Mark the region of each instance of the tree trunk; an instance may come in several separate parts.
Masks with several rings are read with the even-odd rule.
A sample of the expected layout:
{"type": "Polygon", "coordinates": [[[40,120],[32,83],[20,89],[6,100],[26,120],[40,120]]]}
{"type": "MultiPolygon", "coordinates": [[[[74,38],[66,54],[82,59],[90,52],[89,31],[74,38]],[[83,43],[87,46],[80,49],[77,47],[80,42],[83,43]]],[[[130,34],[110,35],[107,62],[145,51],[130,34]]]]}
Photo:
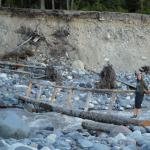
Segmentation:
{"type": "Polygon", "coordinates": [[[45,0],[40,0],[41,4],[41,9],[44,10],[45,10],[45,0]]]}
{"type": "Polygon", "coordinates": [[[140,0],[140,8],[142,10],[140,10],[142,14],[143,10],[143,4],[144,0],[140,0]]]}
{"type": "Polygon", "coordinates": [[[55,0],[52,0],[52,8],[54,11],[55,7],[55,0]]]}
{"type": "Polygon", "coordinates": [[[74,0],[72,0],[71,3],[71,10],[75,9],[74,8],[74,0]]]}
{"type": "Polygon", "coordinates": [[[2,0],[0,0],[0,7],[2,7],[2,0]]]}
{"type": "MultiPolygon", "coordinates": [[[[38,105],[38,107],[45,111],[51,111],[56,112],[70,116],[78,117],[83,119],[94,120],[92,121],[107,123],[112,124],[123,125],[127,125],[131,124],[139,126],[150,126],[150,121],[146,120],[138,120],[124,117],[116,115],[108,114],[93,112],[78,110],[69,109],[57,106],[55,106],[47,104],[40,102],[35,101],[34,99],[30,99],[29,97],[22,96],[18,96],[18,99],[25,103],[25,102],[30,103],[37,105],[38,105]]],[[[41,111],[38,108],[37,112],[41,111]]]]}
{"type": "Polygon", "coordinates": [[[22,9],[24,6],[23,0],[21,0],[20,5],[22,9]]]}
{"type": "Polygon", "coordinates": [[[92,121],[83,121],[82,123],[82,127],[85,129],[97,131],[108,132],[110,132],[113,128],[118,127],[120,126],[112,124],[100,123],[92,121]]]}
{"type": "Polygon", "coordinates": [[[70,8],[70,0],[67,0],[67,10],[71,9],[70,8]]]}

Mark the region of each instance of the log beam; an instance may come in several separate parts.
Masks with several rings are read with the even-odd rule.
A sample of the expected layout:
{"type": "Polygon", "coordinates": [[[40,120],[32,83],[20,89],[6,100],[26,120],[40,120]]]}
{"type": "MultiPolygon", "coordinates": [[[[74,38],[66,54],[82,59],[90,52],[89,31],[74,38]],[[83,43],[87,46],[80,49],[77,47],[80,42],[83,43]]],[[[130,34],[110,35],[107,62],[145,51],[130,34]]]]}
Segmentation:
{"type": "MultiPolygon", "coordinates": [[[[140,126],[150,126],[150,121],[148,120],[140,120],[128,118],[117,115],[107,114],[102,113],[98,112],[93,112],[78,110],[69,109],[53,105],[42,103],[44,102],[38,102],[35,100],[28,97],[22,96],[18,96],[18,99],[23,102],[26,103],[31,103],[37,105],[41,108],[45,110],[46,111],[51,111],[63,114],[70,116],[78,117],[84,119],[93,120],[93,121],[106,123],[120,125],[131,125],[129,124],[140,126]]],[[[38,113],[38,110],[37,111],[38,113]]]]}

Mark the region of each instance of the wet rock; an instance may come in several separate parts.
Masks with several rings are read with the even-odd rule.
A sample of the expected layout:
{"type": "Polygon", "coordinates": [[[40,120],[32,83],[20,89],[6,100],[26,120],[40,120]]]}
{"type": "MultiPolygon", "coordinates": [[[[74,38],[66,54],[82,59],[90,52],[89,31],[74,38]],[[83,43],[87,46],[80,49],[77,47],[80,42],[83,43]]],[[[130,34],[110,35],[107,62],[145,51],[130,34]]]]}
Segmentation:
{"type": "Polygon", "coordinates": [[[91,141],[84,139],[78,139],[77,141],[80,147],[83,148],[89,148],[93,146],[93,143],[91,141]]]}
{"type": "Polygon", "coordinates": [[[127,135],[132,132],[131,130],[124,126],[121,126],[117,127],[111,130],[110,132],[110,136],[115,136],[119,134],[120,133],[124,133],[122,134],[127,135]]]}
{"type": "Polygon", "coordinates": [[[10,111],[0,111],[0,136],[4,138],[15,138],[19,139],[20,138],[24,138],[28,136],[29,134],[30,129],[26,123],[14,112],[10,111]]]}

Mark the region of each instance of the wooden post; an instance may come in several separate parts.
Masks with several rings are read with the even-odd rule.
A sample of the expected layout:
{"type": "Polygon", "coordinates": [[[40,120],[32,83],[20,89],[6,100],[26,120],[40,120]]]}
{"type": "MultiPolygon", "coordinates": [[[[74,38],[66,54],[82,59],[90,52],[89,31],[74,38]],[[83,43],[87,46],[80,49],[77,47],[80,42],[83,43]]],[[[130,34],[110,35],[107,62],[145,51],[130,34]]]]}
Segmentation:
{"type": "Polygon", "coordinates": [[[112,96],[109,106],[108,113],[110,113],[111,114],[113,106],[114,102],[115,104],[116,98],[116,94],[113,94],[112,92],[112,96]]]}
{"type": "Polygon", "coordinates": [[[55,8],[55,0],[52,0],[52,10],[56,9],[55,8]]]}
{"type": "Polygon", "coordinates": [[[54,88],[51,98],[51,102],[54,103],[56,100],[57,88],[54,88]]]}
{"type": "Polygon", "coordinates": [[[32,89],[32,82],[30,81],[28,88],[27,88],[25,96],[28,97],[29,97],[32,89]]]}
{"type": "Polygon", "coordinates": [[[74,0],[71,0],[71,10],[75,9],[74,8],[74,0]]]}
{"type": "Polygon", "coordinates": [[[41,9],[44,10],[45,10],[45,0],[40,0],[41,4],[41,9]]]}
{"type": "Polygon", "coordinates": [[[70,109],[72,106],[72,102],[73,90],[71,88],[68,92],[67,103],[67,105],[70,109]]]}
{"type": "Polygon", "coordinates": [[[39,86],[39,92],[37,94],[36,100],[39,101],[40,99],[42,90],[42,86],[39,86]]]}
{"type": "Polygon", "coordinates": [[[0,0],[0,7],[2,7],[2,0],[0,0]]]}
{"type": "Polygon", "coordinates": [[[91,92],[88,92],[88,95],[85,106],[84,111],[88,111],[89,105],[89,104],[91,101],[91,96],[92,96],[91,92]]]}
{"type": "Polygon", "coordinates": [[[71,9],[70,8],[70,0],[67,0],[67,10],[71,9]]]}

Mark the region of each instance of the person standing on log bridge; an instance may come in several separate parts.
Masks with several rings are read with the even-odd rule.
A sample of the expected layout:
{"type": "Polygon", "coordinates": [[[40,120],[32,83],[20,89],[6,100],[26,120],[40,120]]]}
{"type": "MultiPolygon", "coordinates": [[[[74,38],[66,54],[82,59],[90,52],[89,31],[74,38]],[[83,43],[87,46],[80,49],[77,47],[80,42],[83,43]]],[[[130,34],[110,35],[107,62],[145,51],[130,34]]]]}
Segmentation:
{"type": "Polygon", "coordinates": [[[135,108],[133,113],[134,113],[132,117],[130,118],[136,118],[141,112],[141,106],[144,96],[144,94],[150,94],[150,91],[149,91],[147,86],[146,85],[144,79],[143,81],[142,73],[140,72],[136,72],[135,74],[137,78],[136,86],[135,97],[135,108]]]}

